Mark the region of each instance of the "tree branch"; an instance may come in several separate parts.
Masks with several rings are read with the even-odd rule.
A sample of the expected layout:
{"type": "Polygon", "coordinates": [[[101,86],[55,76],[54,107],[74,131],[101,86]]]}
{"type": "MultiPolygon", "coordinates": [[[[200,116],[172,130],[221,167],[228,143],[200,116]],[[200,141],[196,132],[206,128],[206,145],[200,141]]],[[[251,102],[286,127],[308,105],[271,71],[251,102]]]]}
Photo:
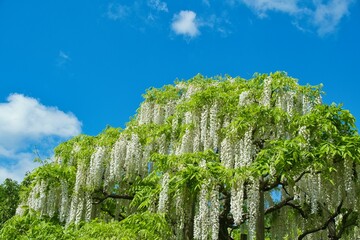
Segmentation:
{"type": "Polygon", "coordinates": [[[301,173],[298,178],[296,178],[294,182],[295,182],[295,183],[300,181],[303,176],[308,173],[310,173],[310,171],[305,171],[301,173]]]}
{"type": "Polygon", "coordinates": [[[281,180],[279,176],[273,183],[269,184],[265,182],[262,188],[263,191],[268,191],[273,189],[277,187],[277,186],[281,184],[281,180]]]}
{"type": "Polygon", "coordinates": [[[301,234],[298,238],[298,240],[302,240],[304,238],[308,235],[322,230],[325,230],[328,226],[335,218],[337,216],[340,214],[341,208],[343,204],[343,200],[342,200],[336,210],[328,219],[324,224],[320,226],[306,231],[301,234]]]}
{"type": "Polygon", "coordinates": [[[265,211],[265,215],[275,211],[281,208],[286,205],[295,198],[292,196],[290,197],[289,197],[283,200],[277,204],[273,206],[266,209],[265,211]]]}
{"type": "Polygon", "coordinates": [[[305,213],[302,208],[298,205],[296,205],[290,202],[287,202],[286,205],[291,207],[298,211],[303,218],[306,218],[307,217],[305,213]]]}
{"type": "Polygon", "coordinates": [[[341,238],[342,234],[344,233],[345,229],[351,226],[355,226],[357,221],[357,217],[349,218],[350,216],[353,212],[352,210],[348,210],[343,216],[341,226],[338,234],[337,235],[338,238],[341,238]]]}
{"type": "Polygon", "coordinates": [[[116,199],[122,199],[131,200],[135,197],[134,196],[126,195],[121,195],[115,194],[113,193],[109,194],[104,191],[101,193],[105,196],[101,197],[95,197],[91,198],[93,199],[93,205],[94,204],[99,204],[103,202],[104,201],[109,198],[116,199]],[[94,200],[98,200],[96,201],[94,201],[94,200]]]}
{"type": "MultiPolygon", "coordinates": [[[[283,182],[281,181],[281,177],[279,176],[273,183],[269,184],[266,184],[265,182],[263,189],[264,191],[268,191],[271,190],[279,185],[286,186],[288,185],[288,182],[283,182]]],[[[310,173],[312,173],[309,171],[305,171],[301,173],[294,181],[294,183],[296,183],[300,181],[305,174],[310,173]]],[[[319,173],[321,172],[317,172],[315,173],[319,173]]]]}

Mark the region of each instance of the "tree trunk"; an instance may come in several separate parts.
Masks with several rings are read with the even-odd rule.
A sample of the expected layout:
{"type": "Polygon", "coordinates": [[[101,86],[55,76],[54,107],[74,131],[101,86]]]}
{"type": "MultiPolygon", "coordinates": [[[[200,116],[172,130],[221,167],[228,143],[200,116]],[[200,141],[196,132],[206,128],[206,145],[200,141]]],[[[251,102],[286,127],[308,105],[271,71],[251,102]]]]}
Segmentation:
{"type": "Polygon", "coordinates": [[[336,232],[336,229],[335,220],[333,219],[332,218],[328,225],[328,238],[331,240],[336,240],[341,239],[337,236],[336,232]]]}
{"type": "Polygon", "coordinates": [[[185,221],[184,232],[185,239],[190,240],[194,239],[193,238],[194,232],[194,222],[196,203],[196,197],[187,190],[186,189],[186,193],[188,196],[189,204],[191,204],[191,206],[189,209],[188,215],[188,219],[189,220],[185,221]]]}
{"type": "Polygon", "coordinates": [[[256,222],[256,240],[265,240],[265,225],[264,220],[265,216],[264,195],[263,186],[263,182],[264,181],[260,180],[259,187],[259,204],[258,208],[259,208],[258,214],[256,222]]]}
{"type": "Polygon", "coordinates": [[[219,217],[219,233],[218,238],[222,240],[229,240],[233,239],[229,236],[228,230],[228,227],[233,225],[234,222],[229,220],[228,218],[228,214],[229,216],[231,202],[230,201],[230,194],[226,192],[223,192],[224,196],[226,196],[224,204],[224,208],[222,212],[219,217]]]}

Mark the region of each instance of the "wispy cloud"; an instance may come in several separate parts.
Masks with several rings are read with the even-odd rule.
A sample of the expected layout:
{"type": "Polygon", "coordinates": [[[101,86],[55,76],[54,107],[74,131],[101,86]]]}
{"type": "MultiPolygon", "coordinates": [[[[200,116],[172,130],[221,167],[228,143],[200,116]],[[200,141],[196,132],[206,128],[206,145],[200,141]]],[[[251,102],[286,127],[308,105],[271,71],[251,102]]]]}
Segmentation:
{"type": "Polygon", "coordinates": [[[58,67],[62,67],[71,60],[70,56],[66,53],[64,51],[60,50],[57,58],[57,65],[58,67]]]}
{"type": "Polygon", "coordinates": [[[210,7],[211,3],[210,5],[210,0],[202,0],[202,3],[207,6],[210,7]]]}
{"type": "Polygon", "coordinates": [[[180,13],[174,15],[173,20],[171,26],[172,29],[176,34],[181,35],[192,38],[197,36],[201,33],[200,32],[198,28],[198,23],[196,17],[196,13],[192,11],[186,10],[182,11],[178,12],[180,13]]]}
{"type": "Polygon", "coordinates": [[[335,32],[340,22],[345,16],[349,14],[349,9],[351,5],[356,0],[314,0],[310,1],[290,0],[237,0],[251,9],[261,18],[263,18],[267,16],[269,12],[274,11],[281,12],[291,16],[296,20],[293,20],[295,26],[297,26],[302,31],[306,29],[305,25],[309,22],[311,28],[314,28],[320,36],[322,36],[335,32]]]}
{"type": "Polygon", "coordinates": [[[159,0],[148,0],[148,2],[147,2],[149,7],[158,11],[164,12],[168,12],[167,2],[163,2],[159,0]]]}
{"type": "Polygon", "coordinates": [[[349,9],[350,5],[355,1],[351,0],[331,0],[326,3],[322,3],[322,1],[314,1],[315,6],[315,10],[313,11],[312,18],[312,22],[317,29],[318,35],[325,35],[334,31],[335,31],[338,25],[343,17],[349,14],[349,9]]]}
{"type": "Polygon", "coordinates": [[[110,3],[108,6],[107,13],[107,17],[112,20],[120,20],[125,18],[130,15],[131,11],[131,9],[129,6],[116,3],[110,3]]]}
{"type": "Polygon", "coordinates": [[[70,59],[69,55],[65,53],[62,51],[59,52],[59,57],[63,59],[69,61],[67,60],[71,60],[70,59]]]}
{"type": "Polygon", "coordinates": [[[207,27],[209,29],[213,32],[218,33],[223,37],[227,37],[231,32],[230,27],[232,24],[228,17],[226,13],[223,13],[220,17],[215,14],[208,15],[200,17],[197,22],[198,22],[198,26],[199,28],[203,28],[207,27]]]}
{"type": "Polygon", "coordinates": [[[300,9],[299,9],[297,4],[299,0],[242,0],[243,3],[250,8],[257,12],[257,14],[261,17],[265,17],[267,12],[270,11],[274,11],[285,12],[289,14],[293,14],[297,13],[300,9]]]}
{"type": "Polygon", "coordinates": [[[55,107],[51,107],[43,105],[36,99],[19,94],[11,94],[4,103],[0,103],[0,156],[1,162],[8,162],[9,164],[0,166],[0,182],[4,176],[9,176],[13,174],[21,177],[26,171],[31,170],[30,166],[34,166],[31,161],[35,156],[31,151],[31,146],[37,145],[39,149],[43,152],[49,151],[50,143],[55,139],[64,139],[81,133],[81,122],[71,113],[66,113],[55,107]]]}

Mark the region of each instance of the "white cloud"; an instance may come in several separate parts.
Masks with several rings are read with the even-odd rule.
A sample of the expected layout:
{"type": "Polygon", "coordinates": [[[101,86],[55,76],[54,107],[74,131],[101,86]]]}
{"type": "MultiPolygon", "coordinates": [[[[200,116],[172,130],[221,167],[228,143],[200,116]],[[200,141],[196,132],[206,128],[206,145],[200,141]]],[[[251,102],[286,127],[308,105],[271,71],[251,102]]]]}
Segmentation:
{"type": "Polygon", "coordinates": [[[0,163],[9,162],[5,165],[1,163],[0,168],[0,176],[5,177],[17,176],[17,179],[34,166],[32,159],[36,156],[30,151],[32,146],[37,145],[42,152],[47,152],[51,146],[52,139],[64,139],[72,136],[77,135],[81,132],[81,122],[71,113],[66,113],[55,107],[51,107],[43,105],[36,99],[19,94],[11,94],[4,103],[0,103],[0,163]]]}
{"type": "Polygon", "coordinates": [[[38,100],[19,94],[12,94],[7,99],[8,102],[4,103],[0,103],[0,145],[5,147],[12,146],[15,144],[20,144],[26,140],[38,140],[43,137],[50,136],[66,137],[73,136],[80,133],[81,129],[81,124],[77,118],[71,113],[65,113],[54,107],[48,107],[41,104],[38,100]]]}
{"type": "Polygon", "coordinates": [[[158,11],[168,12],[167,2],[163,2],[159,0],[148,0],[148,6],[149,6],[154,9],[158,11]]]}
{"type": "Polygon", "coordinates": [[[336,30],[336,28],[340,22],[343,17],[349,14],[349,8],[353,0],[331,0],[325,4],[320,1],[315,1],[315,10],[313,14],[313,24],[317,27],[318,35],[324,35],[332,32],[336,30]]]}
{"type": "Polygon", "coordinates": [[[125,5],[110,3],[108,6],[107,13],[107,17],[112,20],[118,20],[123,19],[129,15],[130,15],[131,11],[130,7],[125,5]]]}
{"type": "Polygon", "coordinates": [[[196,13],[192,11],[180,11],[179,13],[174,15],[172,25],[171,24],[172,29],[176,34],[191,37],[195,37],[199,35],[201,33],[198,29],[198,24],[196,20],[196,13]]]}
{"type": "Polygon", "coordinates": [[[71,61],[71,60],[70,56],[63,51],[60,50],[59,53],[57,60],[57,66],[61,67],[65,65],[67,62],[71,61]]]}
{"type": "Polygon", "coordinates": [[[210,7],[210,0],[202,0],[202,3],[207,6],[210,7]]]}
{"type": "Polygon", "coordinates": [[[65,53],[62,51],[59,52],[59,57],[65,60],[70,60],[70,59],[69,55],[65,53]]]}
{"type": "Polygon", "coordinates": [[[260,17],[265,17],[267,11],[276,11],[285,12],[289,14],[293,14],[297,13],[300,9],[299,9],[297,4],[299,0],[242,0],[242,2],[250,8],[254,10],[258,13],[260,17]]]}
{"type": "Polygon", "coordinates": [[[220,17],[214,14],[205,16],[198,19],[196,20],[198,28],[204,28],[206,27],[212,31],[214,31],[218,33],[223,37],[227,37],[231,32],[230,28],[229,28],[232,24],[229,19],[227,15],[227,13],[223,13],[220,17]]]}
{"type": "Polygon", "coordinates": [[[310,23],[311,28],[315,28],[318,34],[322,36],[334,32],[339,24],[343,17],[349,14],[349,8],[355,0],[314,0],[310,1],[290,0],[237,0],[251,9],[260,17],[266,17],[268,12],[273,11],[282,12],[292,16],[296,20],[294,25],[298,27],[301,31],[305,30],[304,22],[310,23]]]}
{"type": "Polygon", "coordinates": [[[6,178],[10,178],[19,182],[21,182],[27,172],[30,171],[41,164],[34,162],[33,161],[34,155],[29,153],[20,153],[15,156],[17,158],[13,159],[12,158],[13,163],[9,165],[5,166],[0,166],[0,183],[4,181],[6,178]]]}

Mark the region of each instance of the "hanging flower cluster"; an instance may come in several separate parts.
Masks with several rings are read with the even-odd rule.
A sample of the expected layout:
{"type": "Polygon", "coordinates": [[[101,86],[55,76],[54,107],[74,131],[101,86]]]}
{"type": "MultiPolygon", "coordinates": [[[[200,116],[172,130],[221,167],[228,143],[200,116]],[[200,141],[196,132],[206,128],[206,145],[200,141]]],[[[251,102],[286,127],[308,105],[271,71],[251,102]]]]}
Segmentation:
{"type": "Polygon", "coordinates": [[[240,225],[242,222],[243,218],[244,194],[244,183],[239,181],[238,186],[233,186],[233,188],[231,190],[231,204],[230,213],[232,214],[234,221],[234,222],[236,225],[240,225]]]}
{"type": "Polygon", "coordinates": [[[89,172],[87,181],[87,185],[95,189],[101,188],[102,184],[102,180],[104,168],[105,153],[106,149],[103,147],[97,147],[97,148],[94,153],[91,157],[90,161],[89,172]]]}
{"type": "Polygon", "coordinates": [[[161,185],[161,191],[159,197],[158,212],[162,213],[165,212],[166,212],[166,210],[168,199],[169,184],[170,178],[169,173],[165,173],[163,176],[162,182],[161,185]]]}

